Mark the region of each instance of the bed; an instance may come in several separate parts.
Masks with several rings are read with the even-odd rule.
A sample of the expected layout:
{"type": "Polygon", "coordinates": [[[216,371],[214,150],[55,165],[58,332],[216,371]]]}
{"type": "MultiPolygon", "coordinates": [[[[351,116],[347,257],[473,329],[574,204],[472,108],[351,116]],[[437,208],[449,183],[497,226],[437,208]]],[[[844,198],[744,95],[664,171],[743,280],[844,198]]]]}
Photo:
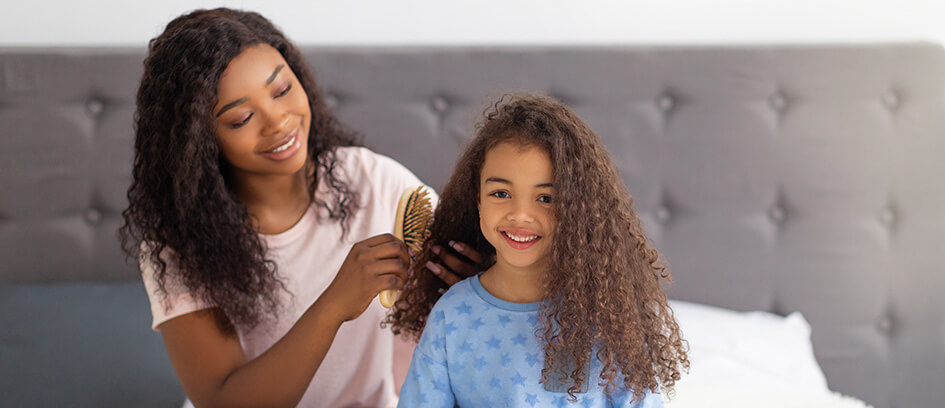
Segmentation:
{"type": "MultiPolygon", "coordinates": [[[[375,149],[398,159],[429,185],[441,187],[486,101],[512,89],[547,93],[569,104],[597,131],[615,157],[650,237],[669,263],[675,282],[668,290],[693,350],[694,365],[668,406],[810,406],[898,408],[936,408],[945,405],[945,119],[945,52],[936,44],[911,43],[848,45],[464,48],[304,48],[332,108],[375,149]],[[745,367],[769,372],[771,381],[763,383],[745,367]]],[[[0,406],[179,406],[183,396],[157,334],[150,331],[147,301],[135,265],[125,262],[115,237],[130,175],[133,104],[144,48],[0,48],[0,406]]]]}

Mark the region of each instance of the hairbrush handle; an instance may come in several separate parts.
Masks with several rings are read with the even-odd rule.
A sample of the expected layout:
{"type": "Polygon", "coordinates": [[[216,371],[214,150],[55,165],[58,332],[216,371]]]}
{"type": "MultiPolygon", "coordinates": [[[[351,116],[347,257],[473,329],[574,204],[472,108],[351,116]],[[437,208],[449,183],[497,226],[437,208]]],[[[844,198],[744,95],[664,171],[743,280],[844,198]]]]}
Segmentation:
{"type": "MultiPolygon", "coordinates": [[[[432,217],[432,205],[427,192],[422,185],[406,189],[402,194],[396,211],[393,235],[405,243],[411,249],[418,252],[422,247],[427,235],[427,227],[432,217]]],[[[384,307],[391,308],[400,295],[400,290],[394,289],[389,289],[379,292],[379,300],[384,307]]]]}

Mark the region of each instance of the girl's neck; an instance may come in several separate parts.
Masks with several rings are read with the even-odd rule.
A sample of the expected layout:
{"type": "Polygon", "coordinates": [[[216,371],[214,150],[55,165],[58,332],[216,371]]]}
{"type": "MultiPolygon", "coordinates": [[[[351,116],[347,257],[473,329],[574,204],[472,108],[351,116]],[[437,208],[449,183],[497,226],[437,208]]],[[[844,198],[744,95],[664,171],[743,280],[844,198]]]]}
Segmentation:
{"type": "Polygon", "coordinates": [[[502,300],[517,303],[531,303],[540,301],[545,297],[543,281],[545,265],[534,265],[530,267],[520,268],[508,264],[498,258],[496,264],[481,274],[479,279],[483,287],[492,295],[502,300]]]}
{"type": "Polygon", "coordinates": [[[259,233],[270,235],[280,233],[289,229],[301,219],[311,202],[304,168],[291,175],[236,175],[237,185],[236,197],[246,205],[250,215],[257,224],[259,233]]]}

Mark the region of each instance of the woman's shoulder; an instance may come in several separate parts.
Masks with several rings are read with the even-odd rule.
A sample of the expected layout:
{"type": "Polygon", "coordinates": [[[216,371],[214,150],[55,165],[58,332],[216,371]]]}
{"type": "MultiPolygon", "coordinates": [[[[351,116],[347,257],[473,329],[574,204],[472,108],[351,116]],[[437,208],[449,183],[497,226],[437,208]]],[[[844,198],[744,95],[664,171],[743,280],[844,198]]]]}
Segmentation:
{"type": "Polygon", "coordinates": [[[346,167],[355,168],[359,167],[371,169],[377,167],[403,167],[400,163],[388,156],[374,151],[367,147],[361,146],[340,146],[333,149],[335,158],[346,167]]]}
{"type": "Polygon", "coordinates": [[[390,157],[362,146],[343,146],[334,149],[334,158],[347,175],[354,181],[366,181],[370,182],[404,180],[411,182],[418,182],[418,178],[402,164],[390,157]]]}
{"type": "Polygon", "coordinates": [[[335,148],[335,157],[350,184],[358,191],[371,197],[364,197],[373,202],[395,206],[404,190],[423,184],[418,177],[403,165],[392,158],[360,146],[347,146],[335,148]]]}

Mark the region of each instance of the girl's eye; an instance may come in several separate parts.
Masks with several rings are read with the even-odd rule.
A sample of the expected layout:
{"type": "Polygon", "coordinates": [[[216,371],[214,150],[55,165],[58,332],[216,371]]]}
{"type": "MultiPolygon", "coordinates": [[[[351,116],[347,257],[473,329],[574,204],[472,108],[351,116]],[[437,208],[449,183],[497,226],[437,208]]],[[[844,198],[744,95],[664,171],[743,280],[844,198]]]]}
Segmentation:
{"type": "Polygon", "coordinates": [[[509,194],[505,191],[498,191],[488,194],[491,196],[499,198],[509,198],[509,194]]]}
{"type": "Polygon", "coordinates": [[[250,119],[253,115],[252,113],[248,115],[243,120],[237,123],[232,124],[229,126],[233,129],[237,129],[245,125],[250,119]]]}
{"type": "Polygon", "coordinates": [[[287,94],[292,88],[292,84],[291,83],[287,85],[284,90],[283,90],[276,95],[276,97],[281,97],[287,94]]]}
{"type": "Polygon", "coordinates": [[[552,197],[547,195],[543,195],[538,198],[538,201],[545,203],[551,203],[552,201],[552,197]]]}

